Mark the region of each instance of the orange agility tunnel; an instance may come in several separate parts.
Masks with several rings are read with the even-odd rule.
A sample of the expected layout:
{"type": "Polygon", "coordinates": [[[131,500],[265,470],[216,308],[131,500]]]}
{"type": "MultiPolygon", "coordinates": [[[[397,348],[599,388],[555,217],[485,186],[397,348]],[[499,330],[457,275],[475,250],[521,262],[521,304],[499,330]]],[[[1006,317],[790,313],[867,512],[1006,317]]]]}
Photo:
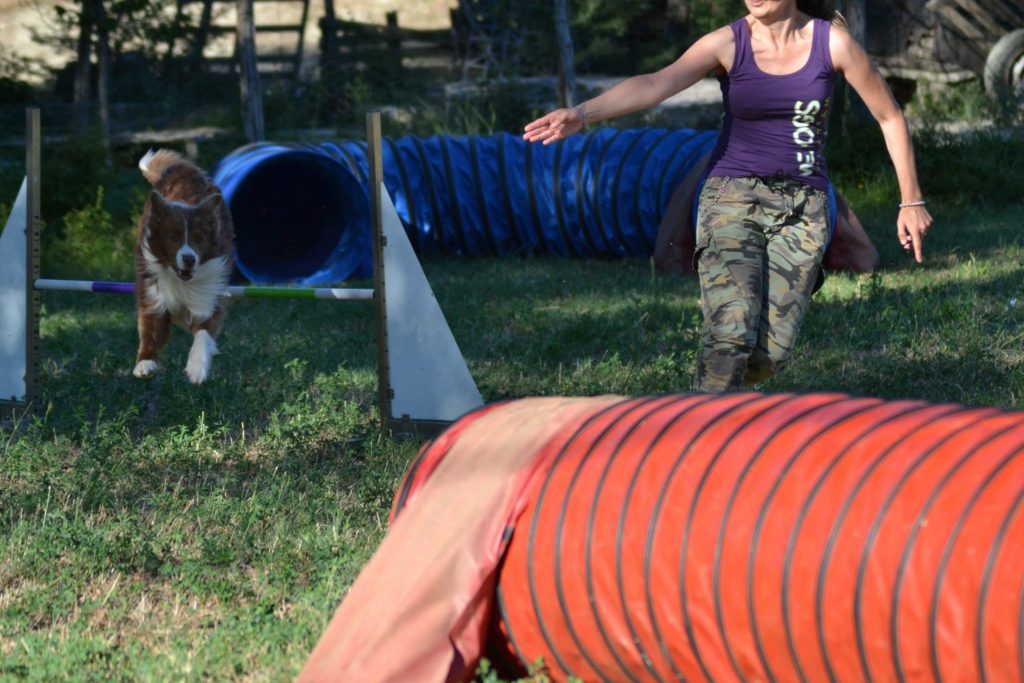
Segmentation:
{"type": "MultiPolygon", "coordinates": [[[[636,398],[526,399],[486,407],[463,418],[419,453],[396,494],[390,534],[407,540],[381,546],[374,571],[363,571],[346,602],[365,601],[375,619],[386,621],[393,600],[396,623],[379,625],[386,634],[453,604],[448,631],[422,630],[416,643],[434,635],[444,654],[436,681],[470,680],[480,655],[510,668],[509,675],[541,659],[554,680],[613,681],[1023,681],[1024,673],[1024,412],[831,395],[673,395],[636,398]],[[480,510],[470,511],[464,546],[445,549],[452,563],[440,571],[425,535],[453,533],[464,505],[493,495],[485,482],[493,473],[494,487],[503,491],[491,528],[480,531],[480,510]],[[417,562],[434,567],[434,583],[397,596],[394,581],[418,582],[417,562]],[[452,576],[469,576],[464,567],[473,567],[471,585],[452,588],[452,576]],[[389,588],[352,598],[371,580],[389,588]],[[505,471],[505,458],[524,463],[505,471]]],[[[358,623],[359,615],[343,603],[334,622],[358,623]]],[[[332,647],[327,633],[313,656],[324,661],[332,647]]],[[[401,680],[371,675],[361,680],[401,680]]]]}

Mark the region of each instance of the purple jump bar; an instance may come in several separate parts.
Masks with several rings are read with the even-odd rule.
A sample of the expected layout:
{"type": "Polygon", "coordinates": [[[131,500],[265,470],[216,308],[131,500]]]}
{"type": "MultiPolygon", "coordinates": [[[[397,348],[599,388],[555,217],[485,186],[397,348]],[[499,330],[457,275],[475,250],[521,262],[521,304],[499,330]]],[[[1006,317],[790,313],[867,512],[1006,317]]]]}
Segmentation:
{"type": "Polygon", "coordinates": [[[130,294],[134,294],[135,289],[133,283],[125,282],[92,282],[92,292],[130,294]]]}

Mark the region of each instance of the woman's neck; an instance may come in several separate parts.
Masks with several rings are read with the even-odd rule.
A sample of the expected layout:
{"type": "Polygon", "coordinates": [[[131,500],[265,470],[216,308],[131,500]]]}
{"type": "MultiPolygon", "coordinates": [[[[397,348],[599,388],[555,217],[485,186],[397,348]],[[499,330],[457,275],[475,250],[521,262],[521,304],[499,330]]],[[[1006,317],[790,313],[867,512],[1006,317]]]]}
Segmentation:
{"type": "Polygon", "coordinates": [[[747,20],[752,35],[760,40],[767,40],[771,43],[778,46],[789,42],[807,26],[810,18],[797,10],[794,6],[776,13],[759,16],[752,14],[748,15],[747,20]]]}

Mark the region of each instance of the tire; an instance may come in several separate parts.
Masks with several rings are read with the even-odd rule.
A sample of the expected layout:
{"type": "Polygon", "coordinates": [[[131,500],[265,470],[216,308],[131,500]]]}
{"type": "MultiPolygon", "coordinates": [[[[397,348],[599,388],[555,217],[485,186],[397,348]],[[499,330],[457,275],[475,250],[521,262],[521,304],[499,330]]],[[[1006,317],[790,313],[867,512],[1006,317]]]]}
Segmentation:
{"type": "Polygon", "coordinates": [[[1024,29],[1017,29],[1001,37],[993,46],[987,56],[984,73],[984,83],[986,92],[992,97],[997,98],[1003,97],[1008,93],[1014,93],[1018,95],[1024,95],[1024,29]]]}

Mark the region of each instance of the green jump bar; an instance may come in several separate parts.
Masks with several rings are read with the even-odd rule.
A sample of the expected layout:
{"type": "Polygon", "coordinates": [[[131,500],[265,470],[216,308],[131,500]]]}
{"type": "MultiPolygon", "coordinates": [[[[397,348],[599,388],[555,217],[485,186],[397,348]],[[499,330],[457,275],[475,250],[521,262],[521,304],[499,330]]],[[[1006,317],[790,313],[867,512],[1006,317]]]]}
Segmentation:
{"type": "Polygon", "coordinates": [[[309,288],[241,286],[228,286],[227,297],[258,298],[303,299],[350,300],[373,300],[373,289],[334,288],[309,288]]]}

